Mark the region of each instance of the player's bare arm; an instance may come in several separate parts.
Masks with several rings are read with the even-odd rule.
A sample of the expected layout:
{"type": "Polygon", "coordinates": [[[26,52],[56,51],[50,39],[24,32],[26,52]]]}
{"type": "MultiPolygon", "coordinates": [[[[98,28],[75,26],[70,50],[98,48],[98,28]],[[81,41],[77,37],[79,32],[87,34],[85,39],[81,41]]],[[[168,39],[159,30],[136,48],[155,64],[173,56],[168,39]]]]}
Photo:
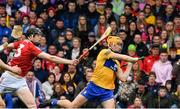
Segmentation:
{"type": "Polygon", "coordinates": [[[126,55],[115,53],[112,52],[112,54],[110,58],[120,60],[128,61],[129,62],[133,62],[133,63],[137,61],[138,61],[139,58],[134,58],[126,55]]]}
{"type": "Polygon", "coordinates": [[[21,73],[21,69],[20,68],[16,66],[12,67],[6,64],[1,60],[0,61],[0,68],[10,71],[14,73],[19,74],[21,73]]]}
{"type": "Polygon", "coordinates": [[[44,52],[43,52],[39,54],[38,57],[44,59],[49,60],[47,61],[51,61],[58,64],[71,64],[75,65],[79,62],[76,60],[70,60],[62,58],[48,54],[44,52]]]}
{"type": "Polygon", "coordinates": [[[121,68],[118,67],[118,71],[116,73],[118,79],[122,81],[126,81],[129,75],[132,68],[132,66],[133,64],[129,62],[127,66],[127,68],[125,72],[123,72],[121,68]]]}
{"type": "Polygon", "coordinates": [[[7,48],[12,49],[14,48],[14,44],[13,43],[7,44],[9,43],[5,43],[1,45],[0,48],[0,52],[4,51],[3,50],[7,48]]]}

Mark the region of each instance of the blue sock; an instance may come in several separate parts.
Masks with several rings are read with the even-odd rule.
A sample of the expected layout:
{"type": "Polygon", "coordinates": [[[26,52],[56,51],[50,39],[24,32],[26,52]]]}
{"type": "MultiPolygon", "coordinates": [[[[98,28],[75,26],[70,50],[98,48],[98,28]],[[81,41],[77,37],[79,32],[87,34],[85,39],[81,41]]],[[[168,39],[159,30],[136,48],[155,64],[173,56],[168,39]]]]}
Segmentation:
{"type": "Polygon", "coordinates": [[[51,102],[52,107],[53,106],[57,106],[57,104],[58,100],[56,99],[52,99],[51,102]]]}

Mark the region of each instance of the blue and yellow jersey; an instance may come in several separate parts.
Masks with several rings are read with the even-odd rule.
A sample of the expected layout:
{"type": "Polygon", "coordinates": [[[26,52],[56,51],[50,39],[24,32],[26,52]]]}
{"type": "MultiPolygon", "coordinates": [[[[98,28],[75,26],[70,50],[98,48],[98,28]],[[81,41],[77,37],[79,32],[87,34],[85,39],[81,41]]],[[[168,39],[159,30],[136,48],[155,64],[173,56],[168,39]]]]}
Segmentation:
{"type": "Polygon", "coordinates": [[[106,89],[110,89],[110,90],[115,88],[115,86],[114,82],[116,77],[116,73],[118,70],[119,62],[118,60],[110,59],[111,56],[113,52],[109,49],[102,49],[97,58],[96,65],[94,72],[92,76],[91,81],[98,86],[106,89]]]}

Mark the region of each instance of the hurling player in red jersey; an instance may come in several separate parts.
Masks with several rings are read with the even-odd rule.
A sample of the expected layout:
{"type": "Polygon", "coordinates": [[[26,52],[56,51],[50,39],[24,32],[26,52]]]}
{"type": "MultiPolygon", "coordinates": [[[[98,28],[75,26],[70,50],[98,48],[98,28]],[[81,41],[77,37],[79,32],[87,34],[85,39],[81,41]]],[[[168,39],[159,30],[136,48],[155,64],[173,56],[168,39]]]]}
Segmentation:
{"type": "MultiPolygon", "coordinates": [[[[24,78],[24,77],[31,68],[33,63],[32,62],[35,57],[37,57],[51,61],[58,64],[62,63],[65,64],[76,64],[79,62],[76,60],[70,60],[62,58],[56,57],[58,56],[53,56],[44,52],[43,52],[38,48],[34,45],[37,43],[38,43],[42,35],[42,32],[37,28],[31,28],[27,31],[26,38],[28,39],[18,41],[13,43],[8,44],[7,48],[17,49],[16,50],[16,52],[13,58],[9,63],[10,66],[15,66],[17,65],[22,71],[22,73],[16,74],[18,73],[13,73],[9,71],[6,71],[2,74],[1,79],[2,80],[0,83],[0,93],[3,93],[7,88],[11,90],[12,92],[17,94],[17,95],[25,104],[28,108],[37,108],[34,98],[29,89],[24,78]]],[[[0,104],[4,104],[1,97],[0,98],[0,104]]]]}

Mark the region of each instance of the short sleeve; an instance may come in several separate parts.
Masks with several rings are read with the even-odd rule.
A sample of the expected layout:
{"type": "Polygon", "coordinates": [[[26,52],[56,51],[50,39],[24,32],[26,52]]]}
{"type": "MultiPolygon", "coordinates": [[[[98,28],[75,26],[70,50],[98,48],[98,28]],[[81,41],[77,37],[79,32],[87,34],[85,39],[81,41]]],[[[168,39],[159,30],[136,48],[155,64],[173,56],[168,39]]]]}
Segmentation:
{"type": "Polygon", "coordinates": [[[15,49],[16,49],[20,46],[18,45],[23,41],[17,41],[13,43],[15,49]]]}
{"type": "Polygon", "coordinates": [[[103,49],[100,53],[101,58],[108,59],[110,58],[113,53],[110,49],[103,49]]]}
{"type": "Polygon", "coordinates": [[[31,46],[30,49],[33,55],[37,56],[41,53],[43,52],[37,47],[33,44],[31,42],[31,46]]]}

